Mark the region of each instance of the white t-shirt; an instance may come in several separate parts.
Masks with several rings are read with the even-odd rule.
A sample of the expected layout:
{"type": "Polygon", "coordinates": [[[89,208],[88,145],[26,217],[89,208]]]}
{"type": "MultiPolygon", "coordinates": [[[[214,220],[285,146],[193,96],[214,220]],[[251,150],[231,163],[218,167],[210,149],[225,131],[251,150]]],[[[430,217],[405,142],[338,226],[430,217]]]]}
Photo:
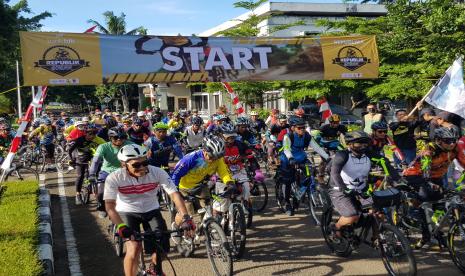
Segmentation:
{"type": "Polygon", "coordinates": [[[121,168],[109,174],[105,181],[104,200],[116,200],[116,211],[121,212],[145,213],[155,209],[159,209],[158,194],[159,189],[162,187],[169,195],[178,191],[177,188],[167,173],[162,169],[149,165],[148,168],[149,172],[145,176],[138,178],[129,175],[126,168],[121,168]]]}

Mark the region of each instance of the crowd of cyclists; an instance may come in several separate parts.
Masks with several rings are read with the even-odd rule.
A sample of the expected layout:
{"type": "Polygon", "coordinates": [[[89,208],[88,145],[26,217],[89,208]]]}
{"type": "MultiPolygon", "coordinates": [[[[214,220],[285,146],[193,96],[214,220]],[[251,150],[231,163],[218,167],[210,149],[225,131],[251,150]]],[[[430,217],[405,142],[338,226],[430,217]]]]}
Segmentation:
{"type": "MultiPolygon", "coordinates": [[[[408,212],[400,215],[418,218],[421,237],[412,247],[419,248],[431,243],[432,237],[422,202],[441,202],[447,190],[454,189],[460,193],[464,179],[463,174],[465,166],[465,137],[459,124],[446,112],[435,113],[433,109],[422,108],[417,118],[408,115],[405,109],[396,110],[394,120],[389,120],[376,111],[375,105],[369,105],[360,130],[350,131],[341,122],[341,117],[335,113],[319,126],[309,126],[303,110],[298,108],[290,115],[281,114],[277,109],[272,109],[266,120],[261,120],[257,111],[241,116],[231,116],[224,106],[207,119],[202,119],[197,110],[162,113],[159,108],[122,114],[105,110],[96,110],[84,117],[74,118],[63,112],[59,115],[45,114],[31,122],[26,140],[41,147],[45,156],[46,170],[55,171],[57,146],[64,148],[68,170],[75,170],[75,205],[82,205],[82,188],[85,181],[98,184],[97,196],[99,216],[103,218],[108,215],[120,237],[128,240],[141,230],[140,224],[162,231],[161,245],[164,252],[169,252],[171,238],[177,245],[185,238],[195,238],[198,225],[197,210],[208,206],[213,197],[213,217],[219,217],[228,210],[217,196],[233,193],[240,196],[246,207],[243,211],[246,217],[252,212],[254,183],[265,183],[265,173],[276,171],[272,179],[283,187],[284,212],[289,216],[295,215],[292,186],[296,179],[296,169],[303,165],[313,170],[315,180],[330,200],[329,204],[341,217],[327,222],[328,236],[333,245],[344,239],[345,228],[358,225],[363,217],[363,206],[373,204],[373,191],[382,187],[374,187],[370,181],[370,173],[379,166],[379,160],[383,160],[386,182],[392,187],[403,192],[408,191],[410,200],[408,212]],[[173,215],[171,228],[182,232],[182,237],[166,234],[168,227],[160,212],[162,192],[166,193],[178,212],[173,215]],[[318,164],[310,154],[320,153],[318,164]],[[183,200],[190,196],[196,197],[198,202],[183,200]]],[[[136,275],[142,243],[132,240],[127,243],[124,267],[126,275],[136,275]]],[[[0,149],[4,158],[15,133],[4,119],[0,124],[0,149]]],[[[161,275],[161,262],[154,244],[144,243],[146,253],[153,254],[149,271],[154,275],[161,275]]],[[[448,207],[439,203],[433,206],[434,212],[448,207]]],[[[456,265],[465,272],[465,260],[456,265]]]]}

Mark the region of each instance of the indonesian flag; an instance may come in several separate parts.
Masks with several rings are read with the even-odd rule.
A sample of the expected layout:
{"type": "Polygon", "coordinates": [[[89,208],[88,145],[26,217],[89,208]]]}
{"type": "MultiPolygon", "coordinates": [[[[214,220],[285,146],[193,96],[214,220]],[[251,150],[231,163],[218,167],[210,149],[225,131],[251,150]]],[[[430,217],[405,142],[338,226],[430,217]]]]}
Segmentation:
{"type": "Polygon", "coordinates": [[[329,122],[329,118],[332,114],[331,110],[327,101],[325,97],[321,97],[317,102],[319,107],[320,107],[319,111],[322,115],[322,117],[321,121],[325,123],[323,124],[328,124],[329,122]]]}
{"type": "Polygon", "coordinates": [[[236,110],[236,114],[239,116],[241,116],[245,115],[244,112],[245,111],[243,107],[241,101],[240,103],[239,97],[235,92],[228,82],[222,82],[223,86],[225,87],[229,94],[232,100],[233,105],[234,105],[236,110]]]}

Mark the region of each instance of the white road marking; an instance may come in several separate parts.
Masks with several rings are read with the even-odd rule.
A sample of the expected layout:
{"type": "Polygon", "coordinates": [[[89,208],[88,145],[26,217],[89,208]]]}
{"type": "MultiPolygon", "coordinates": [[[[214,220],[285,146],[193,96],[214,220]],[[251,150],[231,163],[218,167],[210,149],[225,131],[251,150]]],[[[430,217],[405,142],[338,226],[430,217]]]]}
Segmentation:
{"type": "Polygon", "coordinates": [[[83,275],[81,271],[79,255],[76,244],[74,233],[72,226],[67,200],[64,184],[63,174],[60,172],[58,172],[58,186],[60,201],[64,229],[65,235],[66,245],[68,256],[68,261],[70,273],[73,276],[78,276],[83,275]]]}

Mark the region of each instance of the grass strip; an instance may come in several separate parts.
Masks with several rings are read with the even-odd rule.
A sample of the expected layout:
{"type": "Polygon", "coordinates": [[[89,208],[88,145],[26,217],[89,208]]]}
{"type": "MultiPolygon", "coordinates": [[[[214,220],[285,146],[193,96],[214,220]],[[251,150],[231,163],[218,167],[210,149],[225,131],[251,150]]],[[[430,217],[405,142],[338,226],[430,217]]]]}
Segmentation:
{"type": "Polygon", "coordinates": [[[35,181],[18,181],[14,182],[8,182],[4,184],[7,188],[0,199],[0,275],[40,275],[42,272],[42,266],[39,260],[37,248],[38,244],[38,183],[35,181]]]}

